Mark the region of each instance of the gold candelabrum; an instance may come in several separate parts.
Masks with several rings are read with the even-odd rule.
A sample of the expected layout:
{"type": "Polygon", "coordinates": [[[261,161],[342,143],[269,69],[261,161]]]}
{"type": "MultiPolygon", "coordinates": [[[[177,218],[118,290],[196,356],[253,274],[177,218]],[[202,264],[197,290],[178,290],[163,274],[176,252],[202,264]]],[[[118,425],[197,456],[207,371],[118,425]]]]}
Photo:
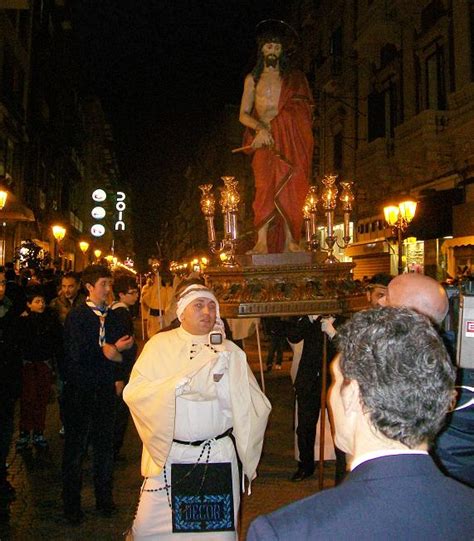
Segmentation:
{"type": "Polygon", "coordinates": [[[337,203],[337,197],[339,190],[335,183],[338,175],[326,175],[322,180],[323,187],[320,198],[318,198],[317,186],[312,185],[309,189],[303,207],[303,212],[305,227],[305,234],[307,250],[311,251],[315,251],[321,248],[317,235],[317,208],[318,202],[320,202],[326,215],[327,227],[326,243],[328,255],[324,263],[336,263],[338,261],[334,254],[334,246],[336,245],[342,248],[346,248],[351,239],[349,227],[350,223],[350,215],[354,200],[354,196],[352,190],[353,182],[341,182],[340,185],[342,189],[339,198],[342,207],[344,222],[343,243],[341,246],[337,241],[337,237],[334,233],[334,215],[337,203]]]}
{"type": "Polygon", "coordinates": [[[212,192],[213,184],[208,184],[200,185],[199,188],[202,192],[200,203],[202,212],[205,218],[207,226],[208,243],[211,253],[219,255],[221,261],[224,266],[236,266],[235,254],[237,242],[238,230],[237,216],[240,197],[237,188],[238,183],[233,176],[223,176],[224,187],[221,191],[220,203],[224,224],[224,238],[219,242],[217,241],[214,220],[216,203],[214,195],[212,192]]]}

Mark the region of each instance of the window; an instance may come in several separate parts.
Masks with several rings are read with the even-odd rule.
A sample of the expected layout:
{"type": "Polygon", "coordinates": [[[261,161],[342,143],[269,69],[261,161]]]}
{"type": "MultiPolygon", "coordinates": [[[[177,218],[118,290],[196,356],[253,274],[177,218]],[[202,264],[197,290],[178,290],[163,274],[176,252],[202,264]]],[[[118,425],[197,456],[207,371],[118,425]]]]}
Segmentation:
{"type": "Polygon", "coordinates": [[[446,109],[446,90],[444,74],[445,70],[444,50],[442,46],[437,45],[434,53],[427,57],[425,63],[426,85],[426,108],[431,109],[446,109]]]}
{"type": "Polygon", "coordinates": [[[435,24],[440,18],[446,14],[446,11],[441,0],[433,0],[421,11],[421,21],[422,31],[426,32],[435,25],[435,24]]]}
{"type": "Polygon", "coordinates": [[[342,69],[343,41],[343,37],[342,26],[340,26],[331,34],[330,43],[330,53],[332,61],[332,70],[333,74],[339,74],[342,69]]]}
{"type": "Polygon", "coordinates": [[[368,97],[368,142],[372,141],[377,138],[382,137],[393,137],[395,128],[400,122],[399,101],[397,85],[393,81],[389,81],[383,91],[371,93],[368,97]]]}
{"type": "Polygon", "coordinates": [[[342,132],[338,132],[333,138],[333,166],[336,171],[341,171],[343,168],[343,136],[342,132]]]}

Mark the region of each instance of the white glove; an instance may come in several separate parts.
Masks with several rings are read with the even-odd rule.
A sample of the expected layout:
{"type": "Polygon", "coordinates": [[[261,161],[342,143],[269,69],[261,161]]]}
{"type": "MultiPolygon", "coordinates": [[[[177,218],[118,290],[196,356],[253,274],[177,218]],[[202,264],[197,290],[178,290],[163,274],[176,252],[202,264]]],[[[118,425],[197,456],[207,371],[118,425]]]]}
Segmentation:
{"type": "Polygon", "coordinates": [[[321,319],[321,328],[322,332],[326,333],[329,338],[333,339],[337,332],[333,325],[335,318],[331,316],[324,318],[321,319]]]}

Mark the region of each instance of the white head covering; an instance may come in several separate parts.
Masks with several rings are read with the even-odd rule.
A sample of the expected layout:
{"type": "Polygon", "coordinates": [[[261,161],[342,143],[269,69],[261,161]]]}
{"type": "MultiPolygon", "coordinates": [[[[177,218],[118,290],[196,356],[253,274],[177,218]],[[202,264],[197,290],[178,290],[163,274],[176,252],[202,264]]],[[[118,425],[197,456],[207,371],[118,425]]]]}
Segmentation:
{"type": "Polygon", "coordinates": [[[224,324],[220,316],[220,310],[219,303],[213,292],[210,289],[203,285],[197,284],[192,284],[184,289],[179,296],[177,303],[177,316],[180,322],[181,321],[182,315],[187,306],[196,299],[201,298],[206,298],[215,302],[216,306],[216,322],[213,330],[221,332],[225,338],[224,324]]]}

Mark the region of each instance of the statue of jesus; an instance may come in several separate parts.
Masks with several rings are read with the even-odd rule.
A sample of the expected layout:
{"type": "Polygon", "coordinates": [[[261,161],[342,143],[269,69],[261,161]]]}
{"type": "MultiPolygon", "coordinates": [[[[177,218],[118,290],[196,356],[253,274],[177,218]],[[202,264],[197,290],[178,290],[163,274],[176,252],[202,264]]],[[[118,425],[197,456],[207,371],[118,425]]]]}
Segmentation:
{"type": "Polygon", "coordinates": [[[303,218],[302,209],[309,186],[309,179],[311,174],[313,147],[312,120],[313,101],[307,79],[301,71],[290,68],[285,48],[287,43],[288,29],[293,29],[281,21],[268,20],[259,24],[258,49],[258,59],[255,68],[246,76],[240,110],[239,120],[245,126],[244,145],[253,154],[252,165],[255,179],[254,222],[257,233],[257,241],[251,253],[298,252],[303,218]]]}

